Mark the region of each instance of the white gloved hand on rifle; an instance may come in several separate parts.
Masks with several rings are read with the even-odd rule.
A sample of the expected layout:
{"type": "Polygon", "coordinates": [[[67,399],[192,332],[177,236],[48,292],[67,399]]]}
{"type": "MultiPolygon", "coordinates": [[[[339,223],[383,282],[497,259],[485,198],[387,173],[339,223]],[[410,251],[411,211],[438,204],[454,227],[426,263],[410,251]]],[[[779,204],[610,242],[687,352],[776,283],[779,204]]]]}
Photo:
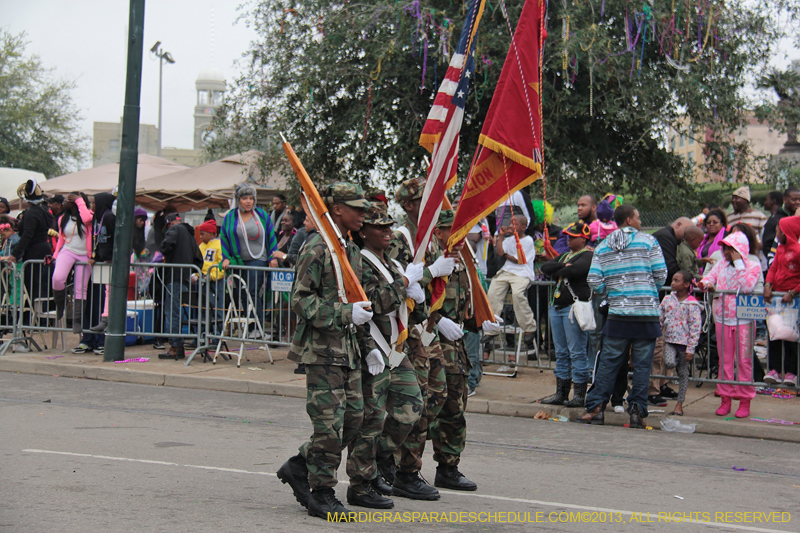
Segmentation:
{"type": "Polygon", "coordinates": [[[353,324],[357,325],[362,325],[368,322],[372,318],[373,314],[371,310],[365,308],[371,307],[371,303],[367,301],[355,302],[354,301],[352,311],[352,320],[353,324]]]}
{"type": "Polygon", "coordinates": [[[497,334],[502,330],[502,326],[503,320],[499,316],[495,315],[495,322],[487,320],[483,322],[482,327],[484,333],[488,335],[493,335],[497,334]]]}
{"type": "Polygon", "coordinates": [[[385,363],[383,357],[381,353],[378,349],[373,349],[367,356],[365,360],[366,364],[367,364],[369,373],[374,376],[382,372],[385,367],[385,363]]]}
{"type": "Polygon", "coordinates": [[[464,337],[464,333],[461,327],[450,319],[446,317],[442,317],[437,324],[440,332],[447,339],[452,342],[464,337]]]}
{"type": "Polygon", "coordinates": [[[442,255],[431,265],[428,268],[431,274],[434,278],[446,276],[450,275],[453,271],[455,269],[456,263],[455,259],[451,257],[446,257],[442,255]]]}
{"type": "Polygon", "coordinates": [[[416,303],[421,304],[425,302],[425,292],[419,283],[413,283],[408,286],[406,290],[408,297],[413,299],[416,303]]]}
{"type": "Polygon", "coordinates": [[[418,282],[422,279],[424,268],[424,263],[409,263],[406,268],[404,274],[403,274],[407,281],[409,287],[418,282]]]}

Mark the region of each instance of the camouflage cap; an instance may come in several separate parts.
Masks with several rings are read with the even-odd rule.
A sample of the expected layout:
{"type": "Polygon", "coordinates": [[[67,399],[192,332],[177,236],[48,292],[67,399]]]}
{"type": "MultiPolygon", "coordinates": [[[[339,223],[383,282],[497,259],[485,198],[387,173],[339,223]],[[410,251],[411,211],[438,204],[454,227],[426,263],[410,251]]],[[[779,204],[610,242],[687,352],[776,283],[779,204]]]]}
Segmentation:
{"type": "Polygon", "coordinates": [[[422,198],[426,183],[426,179],[419,177],[420,178],[415,178],[404,181],[397,190],[395,194],[395,200],[400,204],[417,199],[422,198]]]}
{"type": "Polygon", "coordinates": [[[440,211],[438,220],[436,226],[436,228],[440,229],[450,227],[452,227],[454,221],[455,213],[452,209],[444,209],[440,211]]]}
{"type": "Polygon", "coordinates": [[[359,185],[351,183],[342,182],[339,182],[328,185],[324,190],[322,196],[324,201],[329,204],[340,203],[357,208],[368,209],[371,204],[365,198],[363,190],[359,185]]]}
{"type": "Polygon", "coordinates": [[[369,209],[367,210],[367,214],[364,223],[372,225],[385,226],[394,224],[394,220],[388,215],[388,209],[386,205],[380,201],[378,202],[373,202],[369,209]]]}

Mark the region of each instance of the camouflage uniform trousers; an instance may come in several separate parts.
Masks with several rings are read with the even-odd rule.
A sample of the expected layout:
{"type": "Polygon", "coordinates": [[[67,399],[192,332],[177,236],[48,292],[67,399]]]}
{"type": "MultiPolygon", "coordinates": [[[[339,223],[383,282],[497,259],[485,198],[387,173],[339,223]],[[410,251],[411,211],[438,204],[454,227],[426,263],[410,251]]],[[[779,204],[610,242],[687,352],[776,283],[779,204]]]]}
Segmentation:
{"type": "Polygon", "coordinates": [[[306,409],[311,421],[313,429],[311,439],[300,447],[300,455],[306,459],[309,475],[310,489],[333,488],[337,482],[337,471],[341,462],[341,453],[356,436],[361,425],[364,414],[364,404],[361,381],[361,370],[342,366],[328,365],[306,364],[307,398],[306,409]]]}
{"type": "MultiPolygon", "coordinates": [[[[467,374],[458,372],[455,367],[447,367],[455,371],[446,373],[447,394],[446,401],[438,416],[431,426],[430,435],[434,450],[434,460],[439,464],[449,466],[457,466],[465,447],[466,435],[466,422],[465,413],[468,395],[467,374]]],[[[463,338],[455,342],[443,341],[448,343],[449,351],[454,351],[459,359],[466,360],[467,356],[463,338]]]]}
{"type": "Polygon", "coordinates": [[[399,365],[391,371],[391,382],[386,407],[388,416],[383,427],[383,432],[377,444],[377,459],[387,458],[393,455],[407,438],[409,434],[420,419],[424,409],[424,402],[414,367],[408,357],[404,357],[399,365]]]}
{"type": "Polygon", "coordinates": [[[445,403],[447,390],[444,366],[441,348],[438,342],[433,342],[426,349],[418,339],[408,338],[409,351],[406,353],[415,369],[424,405],[424,409],[421,417],[395,455],[399,470],[408,474],[413,474],[421,470],[425,444],[430,426],[438,415],[445,403]]]}
{"type": "Polygon", "coordinates": [[[358,492],[363,492],[362,485],[372,480],[376,475],[376,466],[375,457],[377,442],[381,434],[386,418],[386,406],[391,380],[390,370],[387,365],[382,372],[374,376],[369,373],[365,367],[362,371],[362,389],[364,404],[364,414],[362,424],[355,438],[348,444],[348,456],[346,464],[346,471],[350,479],[350,485],[358,492]]]}

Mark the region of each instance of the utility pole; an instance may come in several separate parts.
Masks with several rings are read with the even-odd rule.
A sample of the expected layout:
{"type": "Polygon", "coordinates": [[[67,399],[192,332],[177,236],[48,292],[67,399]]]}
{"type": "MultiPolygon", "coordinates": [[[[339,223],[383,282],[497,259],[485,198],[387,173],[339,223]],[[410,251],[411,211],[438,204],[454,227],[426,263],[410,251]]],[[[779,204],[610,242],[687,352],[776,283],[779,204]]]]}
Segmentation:
{"type": "Polygon", "coordinates": [[[137,169],[143,46],[144,12],[145,0],[130,0],[130,8],[126,88],[122,130],[122,136],[115,231],[109,301],[109,322],[106,338],[104,362],[119,361],[124,359],[127,300],[130,264],[137,169]]]}
{"type": "Polygon", "coordinates": [[[163,65],[164,61],[171,64],[176,63],[169,52],[164,51],[161,47],[161,42],[157,41],[155,45],[149,50],[159,58],[159,93],[158,116],[158,149],[157,154],[160,158],[162,154],[162,87],[163,65]]]}

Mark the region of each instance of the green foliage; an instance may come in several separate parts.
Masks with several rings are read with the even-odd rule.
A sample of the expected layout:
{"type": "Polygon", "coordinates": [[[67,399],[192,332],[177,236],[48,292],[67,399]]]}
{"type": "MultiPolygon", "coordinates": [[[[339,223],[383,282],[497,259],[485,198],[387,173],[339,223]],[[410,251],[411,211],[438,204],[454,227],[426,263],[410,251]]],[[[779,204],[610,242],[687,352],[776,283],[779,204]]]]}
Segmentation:
{"type": "MultiPolygon", "coordinates": [[[[692,124],[694,137],[705,145],[709,169],[724,174],[734,168],[738,179],[747,179],[752,155],[747,142],[736,142],[733,133],[745,122],[745,110],[752,107],[742,90],[752,72],[762,72],[797,11],[797,0],[761,3],[742,0],[637,4],[625,0],[550,2],[542,81],[547,198],[574,198],[582,192],[635,194],[641,207],[663,207],[695,193],[689,168],[667,148],[668,125],[692,124]]],[[[249,66],[235,84],[213,125],[216,132],[207,149],[208,159],[253,148],[267,152],[266,167],[277,167],[282,159],[277,131],[285,131],[311,175],[322,181],[344,179],[370,185],[381,179],[390,191],[400,180],[421,174],[424,151],[416,142],[462,27],[465,3],[459,0],[423,0],[417,4],[383,0],[360,2],[321,0],[256,0],[246,18],[260,36],[243,59],[249,66]]],[[[459,176],[463,181],[510,43],[508,26],[515,27],[524,2],[508,0],[508,23],[500,0],[488,2],[477,40],[477,75],[468,98],[462,132],[459,176]]],[[[541,183],[531,187],[541,193],[541,183]]]]}
{"type": "Polygon", "coordinates": [[[79,115],[70,93],[74,86],[71,82],[53,80],[48,70],[44,68],[37,56],[25,56],[24,34],[13,36],[0,28],[0,126],[0,167],[17,168],[40,172],[49,178],[61,175],[75,169],[80,161],[90,155],[88,139],[80,134],[79,115]]]}

